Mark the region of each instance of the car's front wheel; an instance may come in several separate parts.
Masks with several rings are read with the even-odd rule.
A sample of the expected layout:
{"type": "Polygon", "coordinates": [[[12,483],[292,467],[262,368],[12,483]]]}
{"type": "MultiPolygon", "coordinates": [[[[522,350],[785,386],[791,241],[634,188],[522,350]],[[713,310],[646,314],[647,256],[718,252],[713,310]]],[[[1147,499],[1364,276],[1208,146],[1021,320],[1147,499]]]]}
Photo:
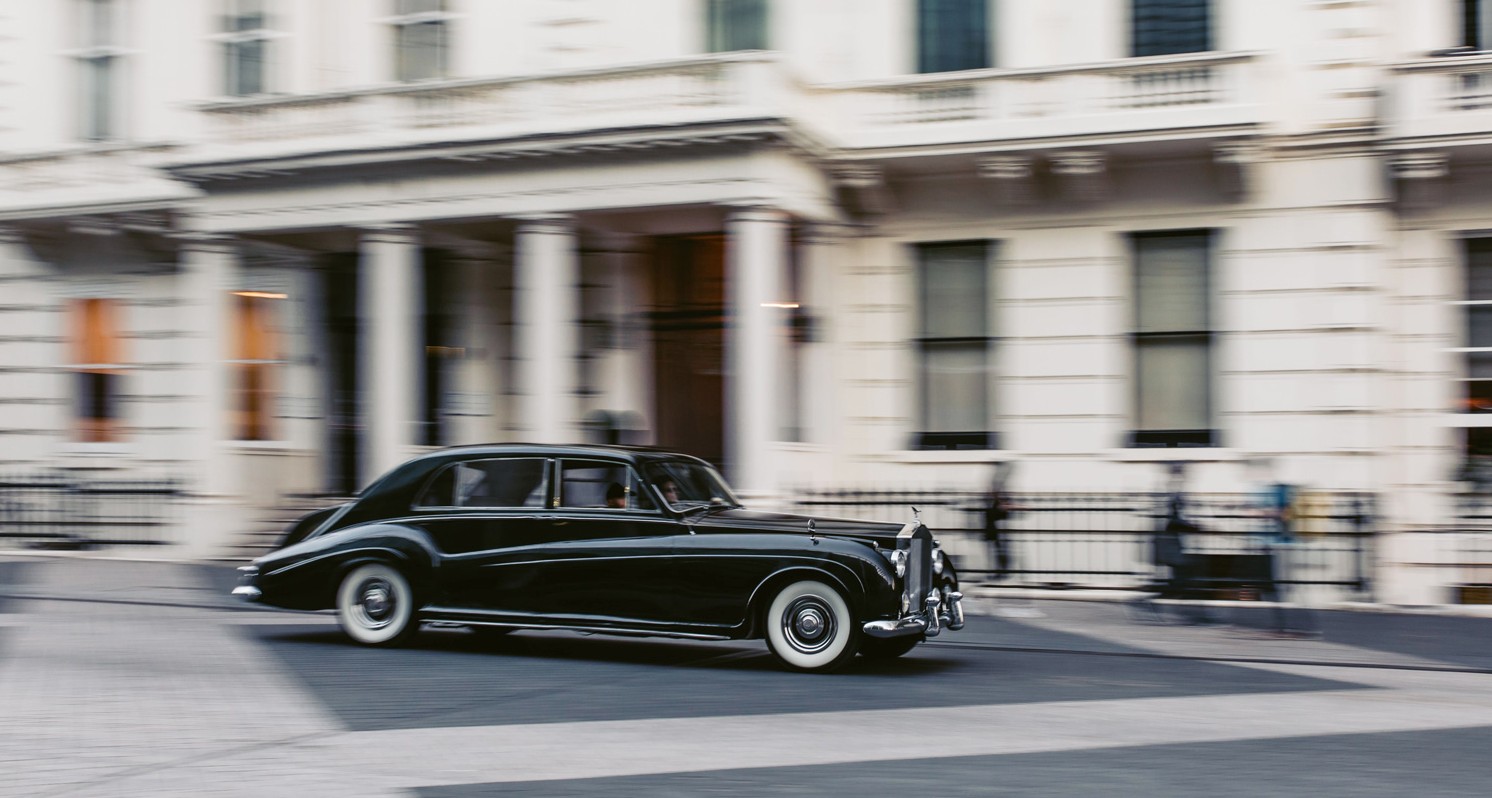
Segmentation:
{"type": "Polygon", "coordinates": [[[344,577],[337,594],[338,619],[344,632],[355,641],[366,645],[391,646],[406,642],[419,628],[414,619],[414,596],[408,580],[398,569],[384,563],[373,563],[356,567],[344,577]]]}
{"type": "Polygon", "coordinates": [[[855,656],[859,639],[859,631],[855,626],[847,602],[841,593],[829,585],[818,581],[806,580],[789,584],[778,593],[768,608],[766,620],[766,637],[770,651],[787,667],[801,671],[826,672],[839,668],[855,656]]]}

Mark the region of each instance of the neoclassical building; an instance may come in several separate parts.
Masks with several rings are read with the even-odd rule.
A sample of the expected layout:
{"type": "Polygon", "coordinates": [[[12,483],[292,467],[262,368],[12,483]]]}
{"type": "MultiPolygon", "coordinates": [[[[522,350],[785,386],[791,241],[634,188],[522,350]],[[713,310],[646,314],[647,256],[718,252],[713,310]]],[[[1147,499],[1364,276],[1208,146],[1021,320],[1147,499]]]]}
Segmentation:
{"type": "Polygon", "coordinates": [[[1465,464],[1492,450],[1492,327],[1482,323],[1492,298],[1492,7],[1481,0],[523,0],[72,0],[43,3],[0,2],[0,452],[8,467],[53,466],[185,475],[203,504],[192,546],[210,551],[284,492],[350,492],[417,450],[466,442],[608,440],[679,448],[719,462],[747,498],[768,502],[804,487],[980,486],[993,463],[1017,459],[1024,490],[1153,490],[1165,463],[1187,460],[1197,490],[1244,490],[1247,461],[1267,457],[1283,480],[1320,489],[1373,491],[1381,497],[1380,596],[1425,601],[1450,580],[1443,550],[1465,464]]]}

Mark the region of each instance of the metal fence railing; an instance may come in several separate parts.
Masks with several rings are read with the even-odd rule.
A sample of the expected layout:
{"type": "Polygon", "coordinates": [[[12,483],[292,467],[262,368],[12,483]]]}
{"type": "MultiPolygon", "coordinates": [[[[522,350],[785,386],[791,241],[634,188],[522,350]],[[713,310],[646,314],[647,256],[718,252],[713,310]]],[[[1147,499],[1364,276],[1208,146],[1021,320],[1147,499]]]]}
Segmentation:
{"type": "MultiPolygon", "coordinates": [[[[1012,556],[1008,568],[998,572],[991,548],[983,536],[987,496],[969,491],[809,491],[797,492],[793,501],[797,512],[871,520],[911,520],[914,506],[925,524],[937,534],[965,579],[977,582],[996,579],[1006,586],[1121,589],[1145,589],[1163,580],[1166,568],[1155,562],[1153,544],[1168,515],[1170,495],[1162,493],[1017,493],[1006,496],[1008,515],[1001,527],[1001,538],[1012,556]]],[[[1250,494],[1190,494],[1183,499],[1182,516],[1198,528],[1182,542],[1188,553],[1210,557],[1237,555],[1267,555],[1273,564],[1274,582],[1280,585],[1329,589],[1332,593],[1359,596],[1369,593],[1376,528],[1376,498],[1368,493],[1305,491],[1293,505],[1290,535],[1281,540],[1269,529],[1250,494]]]]}
{"type": "Polygon", "coordinates": [[[170,478],[105,478],[58,472],[0,475],[0,546],[23,548],[66,548],[75,549],[125,545],[164,545],[178,542],[181,507],[185,492],[182,483],[170,478]]]}

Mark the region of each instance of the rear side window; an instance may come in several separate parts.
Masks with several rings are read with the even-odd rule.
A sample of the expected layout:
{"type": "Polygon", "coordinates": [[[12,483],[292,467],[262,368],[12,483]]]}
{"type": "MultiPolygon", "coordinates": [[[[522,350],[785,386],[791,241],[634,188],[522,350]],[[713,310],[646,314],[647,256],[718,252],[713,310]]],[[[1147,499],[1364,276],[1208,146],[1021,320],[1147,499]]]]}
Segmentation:
{"type": "Polygon", "coordinates": [[[655,510],[655,506],[633,469],[626,465],[591,461],[564,461],[561,465],[560,489],[558,499],[558,506],[573,508],[601,508],[635,510],[655,510]]]}
{"type": "Polygon", "coordinates": [[[435,477],[416,502],[418,507],[533,508],[543,508],[547,492],[547,460],[543,458],[496,458],[451,464],[435,477]]]}

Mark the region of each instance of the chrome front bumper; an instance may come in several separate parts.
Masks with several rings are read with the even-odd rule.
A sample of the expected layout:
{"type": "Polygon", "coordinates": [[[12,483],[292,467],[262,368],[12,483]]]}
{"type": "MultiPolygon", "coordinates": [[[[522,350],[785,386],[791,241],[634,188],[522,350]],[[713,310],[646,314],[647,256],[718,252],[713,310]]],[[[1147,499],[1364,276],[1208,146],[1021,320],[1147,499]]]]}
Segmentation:
{"type": "Polygon", "coordinates": [[[232,590],[231,595],[249,602],[258,601],[262,596],[262,590],[253,584],[259,573],[258,566],[242,566],[237,569],[239,573],[239,585],[232,590]]]}
{"type": "Polygon", "coordinates": [[[926,611],[909,615],[897,620],[880,620],[868,622],[861,629],[866,635],[877,638],[890,638],[920,634],[930,637],[936,636],[945,628],[956,631],[964,627],[964,615],[961,603],[963,597],[960,592],[952,591],[946,595],[946,603],[942,593],[936,589],[926,594],[926,611]]]}

